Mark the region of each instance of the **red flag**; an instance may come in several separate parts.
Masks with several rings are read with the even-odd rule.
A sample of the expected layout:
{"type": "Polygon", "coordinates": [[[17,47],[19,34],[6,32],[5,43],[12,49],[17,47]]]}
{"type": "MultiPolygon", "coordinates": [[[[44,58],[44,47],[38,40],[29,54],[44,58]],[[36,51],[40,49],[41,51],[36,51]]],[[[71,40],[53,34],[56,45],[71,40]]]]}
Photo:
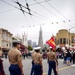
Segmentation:
{"type": "Polygon", "coordinates": [[[52,47],[53,50],[56,46],[54,40],[54,36],[52,36],[51,39],[50,39],[46,42],[48,45],[52,47]]]}

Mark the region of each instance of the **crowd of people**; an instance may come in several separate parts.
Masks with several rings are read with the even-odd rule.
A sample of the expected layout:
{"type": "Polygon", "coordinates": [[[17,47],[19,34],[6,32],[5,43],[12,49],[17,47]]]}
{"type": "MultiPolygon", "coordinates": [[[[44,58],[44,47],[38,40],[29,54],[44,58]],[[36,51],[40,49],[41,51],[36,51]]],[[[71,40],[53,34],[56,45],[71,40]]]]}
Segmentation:
{"type": "Polygon", "coordinates": [[[69,67],[71,63],[75,64],[75,51],[73,50],[74,51],[70,51],[69,49],[64,51],[63,52],[63,56],[64,60],[63,63],[69,65],[69,67]]]}
{"type": "MultiPolygon", "coordinates": [[[[10,65],[9,68],[10,75],[24,75],[24,73],[22,61],[22,57],[23,55],[20,50],[20,46],[19,42],[13,42],[13,47],[8,53],[8,57],[10,65]]],[[[40,52],[40,47],[36,47],[35,49],[34,47],[34,52],[30,55],[32,58],[32,65],[30,75],[43,75],[43,67],[42,60],[43,62],[42,57],[43,56],[40,52]]],[[[51,75],[52,73],[52,68],[54,72],[54,75],[58,75],[58,59],[56,58],[59,58],[60,54],[59,56],[58,51],[57,53],[55,49],[54,51],[51,47],[47,53],[46,58],[47,58],[48,70],[48,75],[51,75]]],[[[64,59],[63,63],[69,65],[70,67],[70,63],[73,62],[74,65],[75,61],[75,51],[66,50],[62,52],[63,59],[64,59]]],[[[5,75],[4,69],[3,66],[3,60],[1,58],[2,54],[2,50],[1,52],[0,50],[0,75],[5,75]]],[[[1,50],[1,47],[0,49],[1,50]]]]}

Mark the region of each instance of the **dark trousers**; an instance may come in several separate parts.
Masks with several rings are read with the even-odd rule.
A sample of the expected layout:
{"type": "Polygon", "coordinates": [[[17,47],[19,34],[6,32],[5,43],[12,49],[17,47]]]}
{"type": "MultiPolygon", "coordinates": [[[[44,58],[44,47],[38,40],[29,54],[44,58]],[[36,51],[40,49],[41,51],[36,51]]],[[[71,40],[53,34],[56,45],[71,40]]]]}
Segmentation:
{"type": "Polygon", "coordinates": [[[21,71],[18,65],[16,64],[14,65],[10,65],[9,69],[10,73],[10,75],[21,75],[21,71]]]}
{"type": "Polygon", "coordinates": [[[49,64],[48,75],[51,75],[52,71],[53,68],[54,74],[55,75],[57,75],[56,66],[56,62],[54,61],[50,61],[48,62],[49,64]]]}
{"type": "Polygon", "coordinates": [[[34,64],[34,75],[42,75],[42,66],[38,64],[34,64]]]}
{"type": "Polygon", "coordinates": [[[66,56],[64,56],[64,62],[63,62],[65,65],[66,61],[66,56]]]}
{"type": "Polygon", "coordinates": [[[75,58],[73,58],[73,64],[75,64],[75,58]]]}
{"type": "Polygon", "coordinates": [[[5,75],[4,69],[3,66],[3,61],[4,60],[0,59],[0,75],[5,75]]]}
{"type": "Polygon", "coordinates": [[[30,75],[34,75],[34,61],[32,61],[32,66],[30,75]]]}

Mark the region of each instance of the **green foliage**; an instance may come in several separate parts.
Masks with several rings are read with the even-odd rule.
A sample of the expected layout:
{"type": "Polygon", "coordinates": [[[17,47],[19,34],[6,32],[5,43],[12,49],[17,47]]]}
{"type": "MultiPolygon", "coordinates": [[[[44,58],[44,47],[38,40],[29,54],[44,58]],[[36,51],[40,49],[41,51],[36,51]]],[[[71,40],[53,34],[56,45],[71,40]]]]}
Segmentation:
{"type": "Polygon", "coordinates": [[[28,50],[30,50],[30,51],[34,49],[30,46],[28,46],[28,50]]]}

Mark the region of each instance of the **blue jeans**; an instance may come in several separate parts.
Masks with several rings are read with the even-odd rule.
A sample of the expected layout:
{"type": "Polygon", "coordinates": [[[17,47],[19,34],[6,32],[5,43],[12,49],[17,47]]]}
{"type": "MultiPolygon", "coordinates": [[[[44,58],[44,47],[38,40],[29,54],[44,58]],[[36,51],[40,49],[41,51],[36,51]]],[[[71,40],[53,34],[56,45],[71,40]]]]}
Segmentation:
{"type": "Polygon", "coordinates": [[[34,75],[34,61],[32,61],[32,66],[30,75],[34,75]]]}
{"type": "Polygon", "coordinates": [[[56,66],[56,62],[54,61],[50,61],[48,62],[49,64],[48,75],[51,75],[52,71],[53,68],[54,74],[55,75],[57,75],[56,66]]]}
{"type": "Polygon", "coordinates": [[[34,75],[42,75],[42,66],[38,64],[34,64],[34,75]]]}
{"type": "Polygon", "coordinates": [[[21,75],[21,71],[18,65],[17,64],[13,65],[14,64],[10,65],[9,69],[10,73],[10,75],[21,75]]]}

